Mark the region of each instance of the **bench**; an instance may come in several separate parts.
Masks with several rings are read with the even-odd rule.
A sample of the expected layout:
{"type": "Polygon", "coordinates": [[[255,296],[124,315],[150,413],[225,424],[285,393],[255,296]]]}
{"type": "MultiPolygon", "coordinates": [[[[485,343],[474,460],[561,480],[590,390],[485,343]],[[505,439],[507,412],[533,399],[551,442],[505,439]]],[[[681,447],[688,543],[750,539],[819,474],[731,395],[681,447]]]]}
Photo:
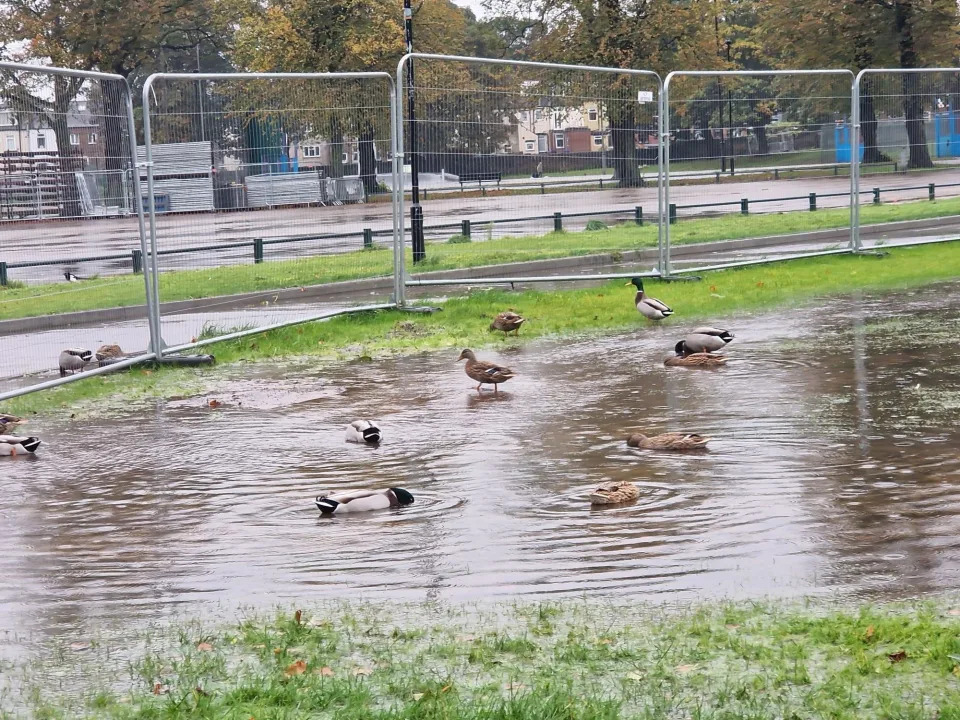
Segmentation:
{"type": "Polygon", "coordinates": [[[502,176],[500,172],[480,172],[476,173],[464,173],[458,176],[462,191],[464,184],[469,184],[476,183],[482,188],[483,182],[496,182],[498,190],[499,189],[502,176]]]}

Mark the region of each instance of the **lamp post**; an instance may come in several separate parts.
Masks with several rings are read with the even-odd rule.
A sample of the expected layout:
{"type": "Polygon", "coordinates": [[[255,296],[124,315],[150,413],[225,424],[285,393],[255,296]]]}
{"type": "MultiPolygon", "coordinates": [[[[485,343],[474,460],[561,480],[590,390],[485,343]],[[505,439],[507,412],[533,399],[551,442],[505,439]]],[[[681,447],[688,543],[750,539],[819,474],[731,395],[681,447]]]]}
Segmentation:
{"type": "MultiPolygon", "coordinates": [[[[730,173],[732,177],[735,172],[735,162],[733,152],[732,135],[733,129],[732,106],[732,92],[729,88],[727,92],[728,100],[728,128],[730,135],[728,151],[729,155],[730,173]]],[[[726,57],[728,64],[731,62],[731,48],[733,41],[728,39],[725,40],[726,50],[726,57]]]]}
{"type": "MultiPolygon", "coordinates": [[[[418,141],[415,120],[415,95],[413,59],[407,61],[407,94],[409,125],[412,204],[411,209],[411,233],[413,262],[416,263],[425,259],[425,243],[423,229],[423,213],[419,198],[419,170],[418,141]]],[[[413,29],[411,0],[404,0],[404,18],[406,49],[408,54],[413,52],[413,29]]]]}

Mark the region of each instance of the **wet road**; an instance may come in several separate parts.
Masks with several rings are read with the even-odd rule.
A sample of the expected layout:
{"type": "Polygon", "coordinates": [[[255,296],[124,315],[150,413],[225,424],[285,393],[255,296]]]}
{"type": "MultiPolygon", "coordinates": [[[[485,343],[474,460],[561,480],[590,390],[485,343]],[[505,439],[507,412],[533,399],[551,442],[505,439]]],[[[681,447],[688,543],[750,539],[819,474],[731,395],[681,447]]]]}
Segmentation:
{"type": "Polygon", "coordinates": [[[957,285],[883,297],[835,301],[823,315],[812,309],[732,318],[726,324],[736,332],[729,366],[716,372],[665,368],[660,363],[683,327],[647,328],[616,337],[559,343],[537,342],[480,354],[508,363],[520,374],[497,396],[475,394],[451,350],[318,372],[303,364],[238,370],[211,396],[164,402],[109,420],[83,418],[29,424],[46,441],[37,458],[5,458],[0,476],[0,517],[7,539],[0,560],[0,632],[16,630],[25,637],[80,637],[105,624],[147,623],[177,611],[200,615],[229,608],[325,598],[469,600],[518,596],[617,596],[651,600],[820,594],[862,598],[900,597],[960,588],[960,369],[941,360],[958,349],[960,302],[957,285]],[[311,500],[319,491],[371,486],[405,486],[418,500],[403,510],[331,519],[319,518],[311,500]],[[695,430],[714,436],[709,451],[691,456],[628,450],[622,440],[630,430],[695,430]],[[591,511],[586,498],[591,487],[610,479],[630,480],[640,487],[640,500],[631,506],[591,511]],[[364,415],[381,419],[386,441],[375,450],[343,444],[342,425],[364,415]]]}

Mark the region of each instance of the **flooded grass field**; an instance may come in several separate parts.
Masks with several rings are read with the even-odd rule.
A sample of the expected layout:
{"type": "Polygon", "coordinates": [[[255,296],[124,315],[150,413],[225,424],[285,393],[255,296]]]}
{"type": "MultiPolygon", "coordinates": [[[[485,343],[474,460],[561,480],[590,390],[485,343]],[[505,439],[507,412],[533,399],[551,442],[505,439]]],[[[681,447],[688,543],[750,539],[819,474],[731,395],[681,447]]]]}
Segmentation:
{"type": "Polygon", "coordinates": [[[218,394],[133,407],[126,416],[33,422],[24,427],[45,440],[36,457],[4,458],[0,474],[0,518],[7,546],[0,558],[0,629],[14,646],[51,638],[82,638],[102,626],[144,626],[174,614],[207,615],[218,611],[333,598],[398,601],[581,597],[665,601],[817,595],[855,599],[890,599],[960,588],[960,372],[954,359],[960,343],[960,285],[905,293],[827,300],[790,311],[729,318],[722,323],[736,333],[728,366],[714,371],[664,367],[661,362],[685,327],[682,322],[601,339],[501,343],[500,349],[477,354],[509,365],[519,374],[498,393],[477,394],[452,351],[346,365],[322,375],[303,365],[256,366],[230,380],[218,394]],[[408,488],[417,498],[407,509],[321,519],[312,501],[320,491],[389,486],[408,488]],[[709,450],[689,455],[627,449],[629,431],[696,431],[714,437],[709,450]],[[634,505],[591,510],[587,493],[605,480],[630,480],[641,488],[634,505]],[[379,419],[386,438],[377,449],[343,443],[344,424],[360,416],[379,419]]]}

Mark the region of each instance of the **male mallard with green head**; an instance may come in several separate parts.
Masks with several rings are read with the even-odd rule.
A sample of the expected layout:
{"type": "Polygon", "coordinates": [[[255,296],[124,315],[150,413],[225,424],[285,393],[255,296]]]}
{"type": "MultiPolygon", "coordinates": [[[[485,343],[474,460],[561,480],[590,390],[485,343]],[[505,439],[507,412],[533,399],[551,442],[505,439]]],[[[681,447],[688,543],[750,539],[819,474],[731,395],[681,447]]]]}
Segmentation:
{"type": "Polygon", "coordinates": [[[727,330],[710,327],[701,327],[695,329],[689,334],[677,345],[685,354],[696,353],[707,353],[714,352],[723,348],[734,339],[734,335],[727,330]]]}
{"type": "Polygon", "coordinates": [[[515,373],[510,369],[491,362],[478,360],[472,350],[464,348],[457,361],[466,360],[465,371],[468,376],[479,383],[476,388],[479,393],[483,384],[493,384],[495,394],[498,390],[498,385],[514,377],[515,373]]]}
{"type": "Polygon", "coordinates": [[[638,311],[645,317],[651,320],[661,320],[673,314],[674,311],[664,303],[654,298],[647,296],[644,291],[642,278],[636,277],[626,284],[627,286],[632,285],[636,287],[635,304],[638,311]]]}
{"type": "Polygon", "coordinates": [[[495,330],[504,332],[505,335],[510,332],[514,332],[518,336],[520,326],[527,320],[511,310],[500,313],[496,316],[490,326],[491,331],[495,330]]]}

